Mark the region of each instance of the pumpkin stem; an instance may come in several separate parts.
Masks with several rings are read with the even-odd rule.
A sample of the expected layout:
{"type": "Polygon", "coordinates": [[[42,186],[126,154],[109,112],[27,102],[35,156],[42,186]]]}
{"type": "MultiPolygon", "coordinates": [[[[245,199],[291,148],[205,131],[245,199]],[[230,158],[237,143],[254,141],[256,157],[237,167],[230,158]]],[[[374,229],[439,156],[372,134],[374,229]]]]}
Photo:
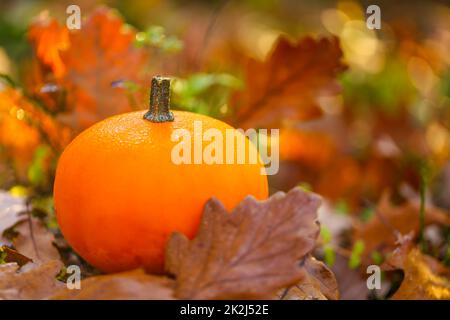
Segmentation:
{"type": "Polygon", "coordinates": [[[150,102],[149,111],[144,115],[144,119],[154,122],[161,123],[165,122],[174,121],[174,117],[172,112],[170,112],[170,78],[166,77],[158,76],[154,76],[151,83],[150,102]]]}

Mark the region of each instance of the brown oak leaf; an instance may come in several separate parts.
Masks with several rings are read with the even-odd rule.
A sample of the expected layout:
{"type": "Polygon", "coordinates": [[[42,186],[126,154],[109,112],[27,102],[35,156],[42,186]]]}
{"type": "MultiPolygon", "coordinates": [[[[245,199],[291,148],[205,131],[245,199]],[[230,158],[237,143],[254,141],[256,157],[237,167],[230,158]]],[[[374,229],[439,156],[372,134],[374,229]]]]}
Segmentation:
{"type": "Polygon", "coordinates": [[[208,201],[205,207],[199,231],[193,241],[176,232],[168,242],[166,254],[166,270],[176,276],[175,297],[183,299],[220,299],[231,298],[235,299],[273,297],[278,290],[295,284],[305,277],[305,271],[300,264],[314,248],[319,229],[316,212],[321,202],[317,195],[305,192],[296,187],[286,194],[281,192],[275,194],[265,201],[258,201],[251,197],[246,198],[229,214],[221,203],[214,198],[208,201]]]}
{"type": "Polygon", "coordinates": [[[166,277],[152,275],[146,274],[144,270],[138,269],[136,270],[108,275],[93,276],[81,281],[81,290],[70,290],[65,288],[54,294],[50,299],[63,300],[108,300],[131,299],[137,300],[162,299],[168,300],[173,298],[173,291],[174,281],[166,277]]]}
{"type": "Polygon", "coordinates": [[[412,233],[406,236],[402,236],[398,241],[400,245],[392,254],[383,265],[384,269],[389,270],[398,269],[402,269],[404,273],[404,278],[399,288],[391,298],[395,300],[430,300],[443,299],[450,300],[450,269],[442,265],[435,259],[422,253],[419,248],[413,245],[412,233]]]}
{"type": "MultiPolygon", "coordinates": [[[[384,193],[381,198],[376,210],[377,212],[369,222],[358,226],[355,230],[354,239],[364,241],[364,253],[366,256],[375,250],[384,251],[394,248],[397,240],[396,233],[407,234],[412,231],[417,234],[420,227],[420,220],[419,216],[420,210],[420,202],[413,199],[410,199],[401,206],[394,206],[390,201],[390,194],[384,193]]],[[[450,214],[444,210],[438,208],[428,204],[425,209],[425,225],[436,224],[446,226],[450,226],[450,214]]]]}
{"type": "Polygon", "coordinates": [[[289,288],[285,289],[281,292],[280,299],[285,300],[335,300],[339,299],[338,285],[335,277],[332,271],[322,262],[317,260],[314,257],[310,256],[308,258],[302,261],[302,269],[304,276],[300,282],[289,288]]]}
{"type": "Polygon", "coordinates": [[[16,169],[22,175],[26,177],[27,171],[35,153],[40,144],[45,143],[56,150],[60,150],[71,141],[71,130],[63,126],[58,122],[49,114],[45,112],[19,89],[10,87],[0,88],[0,144],[7,150],[9,155],[13,158],[16,169]]]}
{"type": "Polygon", "coordinates": [[[56,280],[56,276],[59,272],[62,266],[60,261],[53,260],[39,265],[29,263],[19,269],[19,265],[15,263],[0,264],[0,299],[46,299],[52,295],[64,285],[61,281],[56,280]]]}
{"type": "Polygon", "coordinates": [[[316,98],[321,91],[335,87],[333,80],[339,72],[343,71],[345,67],[341,60],[342,54],[337,37],[316,39],[309,37],[304,38],[295,44],[284,37],[280,37],[269,55],[263,63],[253,59],[249,60],[246,71],[246,89],[235,96],[237,115],[237,123],[244,128],[249,127],[269,126],[278,125],[281,119],[300,120],[312,119],[322,114],[316,102],[316,98]]]}

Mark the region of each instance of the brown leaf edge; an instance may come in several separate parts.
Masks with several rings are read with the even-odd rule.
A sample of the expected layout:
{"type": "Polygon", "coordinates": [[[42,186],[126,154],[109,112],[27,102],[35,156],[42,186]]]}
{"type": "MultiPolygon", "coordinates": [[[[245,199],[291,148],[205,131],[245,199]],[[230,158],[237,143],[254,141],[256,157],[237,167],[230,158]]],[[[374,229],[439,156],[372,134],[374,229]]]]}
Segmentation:
{"type": "Polygon", "coordinates": [[[333,273],[323,262],[316,259],[311,255],[304,259],[301,265],[304,276],[300,282],[293,286],[282,290],[279,294],[279,299],[284,300],[339,300],[339,295],[338,284],[335,276],[333,273]]]}

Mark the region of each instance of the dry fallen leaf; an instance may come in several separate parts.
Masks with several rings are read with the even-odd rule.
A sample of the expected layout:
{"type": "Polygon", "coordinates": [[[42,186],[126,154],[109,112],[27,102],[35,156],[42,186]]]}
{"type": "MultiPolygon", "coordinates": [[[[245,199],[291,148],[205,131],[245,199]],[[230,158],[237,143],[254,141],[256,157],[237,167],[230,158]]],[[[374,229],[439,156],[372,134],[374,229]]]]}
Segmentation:
{"type": "Polygon", "coordinates": [[[325,168],[331,161],[335,159],[337,149],[335,143],[329,134],[323,132],[288,128],[284,128],[280,130],[280,157],[282,160],[297,161],[311,168],[319,170],[325,168]]]}
{"type": "Polygon", "coordinates": [[[367,279],[367,274],[364,273],[357,269],[353,269],[349,267],[349,259],[338,254],[337,254],[333,265],[331,269],[336,278],[339,287],[340,297],[341,300],[367,300],[370,293],[370,289],[368,289],[366,281],[367,279]]]}
{"type": "Polygon", "coordinates": [[[319,230],[317,220],[317,210],[320,204],[320,198],[315,194],[303,192],[300,188],[295,188],[286,194],[281,192],[275,194],[267,201],[258,201],[251,197],[245,198],[230,214],[217,199],[210,199],[205,207],[201,225],[196,237],[191,241],[179,233],[175,233],[169,241],[166,253],[166,270],[176,276],[175,297],[183,299],[192,299],[257,298],[274,296],[276,290],[296,284],[305,277],[304,269],[298,263],[306,259],[314,247],[319,230]]]}
{"type": "Polygon", "coordinates": [[[328,299],[335,300],[339,299],[338,285],[335,277],[332,271],[322,262],[315,259],[315,258],[311,256],[303,261],[302,269],[304,276],[300,282],[293,286],[282,291],[280,299],[285,300],[324,300],[328,299]]]}
{"type": "Polygon", "coordinates": [[[42,222],[35,218],[31,218],[20,222],[17,226],[14,227],[14,231],[18,233],[12,242],[16,250],[21,254],[31,259],[36,263],[44,263],[53,260],[59,260],[60,258],[59,252],[53,244],[55,240],[54,236],[42,223],[42,222]]]}
{"type": "Polygon", "coordinates": [[[412,236],[405,236],[400,239],[400,245],[392,254],[384,264],[384,268],[388,270],[398,269],[402,269],[404,273],[404,278],[399,288],[392,297],[392,299],[399,300],[430,300],[443,299],[450,300],[450,278],[448,277],[450,270],[442,265],[436,260],[431,257],[425,255],[416,247],[412,243],[412,236]]]}
{"type": "MultiPolygon", "coordinates": [[[[419,220],[420,205],[418,201],[410,200],[400,206],[391,205],[389,193],[383,194],[377,207],[377,214],[368,222],[358,226],[355,230],[355,240],[363,240],[366,256],[376,250],[382,251],[394,248],[397,239],[395,233],[397,231],[401,234],[406,234],[414,230],[416,235],[419,229],[420,218],[419,220]]],[[[425,208],[425,225],[436,224],[446,226],[450,226],[450,214],[439,208],[430,205],[425,208]]]]}
{"type": "Polygon", "coordinates": [[[139,300],[140,299],[173,299],[173,291],[174,281],[166,277],[150,275],[145,273],[142,269],[108,275],[94,276],[81,281],[81,290],[70,290],[66,288],[61,290],[51,297],[51,299],[64,300],[108,300],[131,299],[139,300]]]}
{"type": "Polygon", "coordinates": [[[20,267],[28,263],[28,262],[32,262],[32,259],[29,258],[21,254],[15,250],[10,248],[6,246],[1,246],[0,249],[0,256],[1,256],[3,261],[7,263],[17,263],[19,267],[20,267]],[[5,255],[3,257],[2,254],[3,254],[5,255]]]}
{"type": "Polygon", "coordinates": [[[240,105],[236,105],[238,124],[243,127],[276,126],[282,119],[299,120],[311,119],[320,115],[321,111],[317,104],[316,99],[321,91],[332,87],[332,81],[338,73],[345,69],[341,60],[342,54],[337,37],[316,40],[308,36],[295,44],[282,36],[274,46],[273,50],[264,62],[249,60],[246,72],[246,89],[235,97],[236,102],[240,101],[240,105]]]}
{"type": "Polygon", "coordinates": [[[46,299],[65,285],[57,280],[56,281],[56,276],[59,272],[62,266],[60,261],[53,260],[39,265],[28,263],[19,270],[19,266],[15,263],[0,264],[0,299],[46,299]]]}
{"type": "Polygon", "coordinates": [[[19,215],[26,210],[26,206],[23,198],[12,196],[9,192],[0,192],[0,243],[1,241],[3,232],[14,225],[22,219],[24,217],[19,215]]]}

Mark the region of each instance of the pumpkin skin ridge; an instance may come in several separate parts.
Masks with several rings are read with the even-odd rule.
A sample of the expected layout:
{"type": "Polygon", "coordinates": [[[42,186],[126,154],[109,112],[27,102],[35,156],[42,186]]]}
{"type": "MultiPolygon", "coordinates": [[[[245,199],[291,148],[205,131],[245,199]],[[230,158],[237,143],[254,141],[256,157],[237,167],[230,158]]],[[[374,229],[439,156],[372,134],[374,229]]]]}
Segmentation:
{"type": "MultiPolygon", "coordinates": [[[[61,156],[58,164],[54,186],[54,196],[57,221],[64,236],[76,252],[92,265],[105,272],[117,272],[142,267],[153,273],[159,273],[163,271],[165,245],[171,233],[177,230],[191,239],[197,231],[204,205],[209,198],[214,197],[220,200],[228,210],[233,209],[247,194],[261,200],[266,199],[268,195],[267,177],[260,172],[262,164],[201,164],[175,165],[170,158],[170,151],[177,142],[170,141],[170,134],[176,129],[187,129],[193,137],[193,121],[202,120],[203,132],[211,127],[223,131],[234,128],[221,121],[206,116],[183,111],[174,111],[174,122],[154,123],[143,119],[144,111],[136,111],[111,117],[97,123],[78,135],[67,147],[61,156]]],[[[246,149],[254,147],[246,138],[246,149]]]]}

